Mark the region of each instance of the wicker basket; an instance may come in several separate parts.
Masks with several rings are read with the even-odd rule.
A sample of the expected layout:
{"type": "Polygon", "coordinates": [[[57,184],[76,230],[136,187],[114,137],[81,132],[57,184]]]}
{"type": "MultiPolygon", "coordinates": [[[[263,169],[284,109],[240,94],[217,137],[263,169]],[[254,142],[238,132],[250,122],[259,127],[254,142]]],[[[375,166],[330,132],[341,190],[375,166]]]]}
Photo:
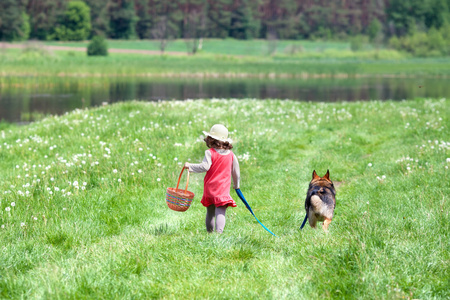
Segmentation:
{"type": "Polygon", "coordinates": [[[186,186],[185,190],[179,189],[178,188],[180,181],[182,175],[185,167],[183,167],[179,176],[177,186],[176,188],[167,188],[166,195],[166,202],[169,208],[175,211],[180,211],[182,212],[187,210],[190,206],[194,197],[194,193],[187,190],[189,181],[189,170],[187,173],[187,179],[186,186]]]}

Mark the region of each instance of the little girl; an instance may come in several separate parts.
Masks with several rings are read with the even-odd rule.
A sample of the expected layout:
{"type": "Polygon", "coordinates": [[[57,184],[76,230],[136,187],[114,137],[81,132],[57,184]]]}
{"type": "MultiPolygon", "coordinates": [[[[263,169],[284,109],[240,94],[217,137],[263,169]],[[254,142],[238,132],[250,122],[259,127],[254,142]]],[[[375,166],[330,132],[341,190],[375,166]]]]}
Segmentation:
{"type": "Polygon", "coordinates": [[[220,124],[212,125],[210,132],[202,131],[206,136],[204,140],[209,149],[205,151],[205,156],[200,164],[185,163],[184,167],[190,172],[197,173],[207,172],[204,179],[204,192],[201,202],[207,209],[205,224],[208,232],[213,232],[215,227],[216,232],[222,233],[225,225],[225,218],[226,210],[228,206],[236,207],[236,202],[230,197],[230,192],[231,176],[233,179],[233,185],[234,189],[239,189],[240,173],[238,160],[231,150],[233,147],[229,138],[228,140],[228,131],[226,127],[220,124]]]}

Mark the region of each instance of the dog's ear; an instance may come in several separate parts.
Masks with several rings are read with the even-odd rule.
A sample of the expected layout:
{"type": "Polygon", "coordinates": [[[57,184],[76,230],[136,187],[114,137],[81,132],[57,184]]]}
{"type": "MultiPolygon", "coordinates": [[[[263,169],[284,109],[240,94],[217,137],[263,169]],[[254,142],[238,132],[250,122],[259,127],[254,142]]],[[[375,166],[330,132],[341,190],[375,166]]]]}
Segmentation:
{"type": "Polygon", "coordinates": [[[327,168],[327,173],[322,177],[328,180],[330,180],[329,175],[329,171],[327,168]]]}
{"type": "Polygon", "coordinates": [[[312,176],[313,181],[315,179],[320,178],[320,175],[319,177],[314,169],[312,176]]]}

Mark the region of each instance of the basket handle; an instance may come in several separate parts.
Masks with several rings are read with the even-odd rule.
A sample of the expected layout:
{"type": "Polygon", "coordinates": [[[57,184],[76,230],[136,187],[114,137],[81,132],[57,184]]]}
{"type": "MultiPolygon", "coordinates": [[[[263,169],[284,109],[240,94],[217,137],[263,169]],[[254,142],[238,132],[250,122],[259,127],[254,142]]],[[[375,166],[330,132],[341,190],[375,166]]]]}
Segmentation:
{"type": "MultiPolygon", "coordinates": [[[[185,170],[184,165],[179,176],[176,189],[178,189],[180,181],[182,175],[184,170],[185,170]]],[[[187,171],[187,178],[186,187],[184,192],[186,193],[187,191],[189,180],[189,171],[187,171]]]]}

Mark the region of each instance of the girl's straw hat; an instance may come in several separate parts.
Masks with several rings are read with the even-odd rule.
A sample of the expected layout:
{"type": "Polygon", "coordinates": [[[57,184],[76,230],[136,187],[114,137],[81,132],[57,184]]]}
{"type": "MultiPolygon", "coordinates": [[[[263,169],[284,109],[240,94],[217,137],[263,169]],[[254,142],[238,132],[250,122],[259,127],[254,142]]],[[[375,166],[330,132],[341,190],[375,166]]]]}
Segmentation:
{"type": "Polygon", "coordinates": [[[228,130],[224,125],[218,124],[216,124],[211,127],[210,132],[203,131],[204,134],[213,138],[220,141],[232,143],[232,140],[228,138],[228,130]]]}

